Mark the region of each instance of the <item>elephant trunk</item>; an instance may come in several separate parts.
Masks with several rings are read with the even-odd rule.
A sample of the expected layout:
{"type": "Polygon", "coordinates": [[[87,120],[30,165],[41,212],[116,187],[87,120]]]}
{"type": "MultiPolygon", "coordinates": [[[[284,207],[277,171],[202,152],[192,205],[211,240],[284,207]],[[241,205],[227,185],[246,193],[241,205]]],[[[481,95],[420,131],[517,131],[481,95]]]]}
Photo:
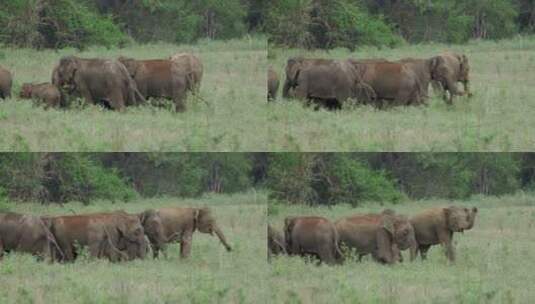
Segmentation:
{"type": "Polygon", "coordinates": [[[216,225],[213,230],[219,239],[222,244],[223,244],[227,251],[232,251],[232,247],[228,244],[224,235],[222,231],[216,225]]]}
{"type": "Polygon", "coordinates": [[[412,261],[416,259],[418,249],[418,245],[415,239],[414,238],[411,242],[411,245],[409,249],[410,251],[410,261],[412,261]]]}
{"type": "Polygon", "coordinates": [[[282,93],[282,97],[284,98],[288,98],[290,97],[289,94],[290,89],[292,86],[292,85],[289,79],[286,79],[286,80],[283,87],[282,93]]]}

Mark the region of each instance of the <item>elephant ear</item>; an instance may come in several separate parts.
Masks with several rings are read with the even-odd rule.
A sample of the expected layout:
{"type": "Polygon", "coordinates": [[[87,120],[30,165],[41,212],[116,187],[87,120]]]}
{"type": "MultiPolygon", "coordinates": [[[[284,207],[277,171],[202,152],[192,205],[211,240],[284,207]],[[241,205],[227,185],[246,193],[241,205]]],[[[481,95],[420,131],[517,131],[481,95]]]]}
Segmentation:
{"type": "Polygon", "coordinates": [[[140,221],[142,226],[145,226],[146,221],[150,218],[154,216],[158,215],[158,211],[153,209],[148,209],[150,210],[146,210],[138,215],[138,217],[140,221]]]}
{"type": "Polygon", "coordinates": [[[134,78],[138,72],[140,65],[140,63],[135,60],[135,59],[122,56],[118,58],[118,61],[122,63],[125,67],[132,78],[134,78]]]}
{"type": "Polygon", "coordinates": [[[392,237],[395,236],[395,219],[393,216],[389,215],[385,215],[382,219],[382,227],[388,232],[389,232],[392,237]]]}
{"type": "Polygon", "coordinates": [[[432,79],[435,79],[436,76],[435,75],[438,68],[444,61],[444,59],[440,56],[437,56],[430,58],[428,62],[429,67],[429,71],[431,72],[432,79]]]}
{"type": "Polygon", "coordinates": [[[291,83],[296,83],[301,69],[302,59],[300,58],[290,58],[287,63],[287,77],[293,82],[291,83]]]}

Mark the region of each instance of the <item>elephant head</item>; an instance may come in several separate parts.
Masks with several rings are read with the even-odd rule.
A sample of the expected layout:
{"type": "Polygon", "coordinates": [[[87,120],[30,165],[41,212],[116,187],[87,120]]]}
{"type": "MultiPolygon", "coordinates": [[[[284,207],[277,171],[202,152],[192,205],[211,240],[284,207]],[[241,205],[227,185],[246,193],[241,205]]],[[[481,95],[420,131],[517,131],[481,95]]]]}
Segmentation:
{"type": "Polygon", "coordinates": [[[291,88],[295,88],[297,85],[297,81],[300,71],[302,67],[303,58],[291,58],[287,60],[286,71],[286,78],[285,83],[283,89],[283,97],[288,99],[289,95],[289,91],[291,88]]]}
{"type": "Polygon", "coordinates": [[[61,59],[57,69],[54,69],[52,79],[53,83],[59,88],[65,89],[69,91],[73,91],[76,85],[75,82],[75,76],[80,67],[80,63],[77,57],[73,56],[68,56],[61,59]]]}
{"type": "Polygon", "coordinates": [[[147,252],[148,246],[145,237],[145,233],[140,221],[138,217],[134,215],[129,215],[125,213],[120,215],[116,228],[119,235],[119,240],[118,249],[127,251],[127,252],[130,259],[136,258],[145,258],[147,252]]]}
{"type": "Polygon", "coordinates": [[[284,238],[282,234],[269,225],[268,226],[268,249],[269,253],[274,254],[286,253],[286,250],[284,238]]]}
{"type": "Polygon", "coordinates": [[[122,63],[126,68],[128,72],[132,78],[135,78],[141,64],[141,63],[136,60],[135,59],[121,56],[121,57],[118,58],[118,61],[122,63]]]}
{"type": "Polygon", "coordinates": [[[195,209],[194,214],[194,224],[196,229],[203,233],[207,233],[213,235],[214,232],[228,252],[232,250],[231,246],[227,243],[226,239],[223,233],[216,223],[215,219],[213,217],[209,208],[202,208],[198,209],[195,209]]]}
{"type": "MultiPolygon", "coordinates": [[[[473,223],[470,209],[455,206],[451,206],[443,209],[444,215],[446,220],[446,224],[448,229],[453,232],[463,232],[463,231],[471,228],[473,225],[473,223]]],[[[474,215],[474,221],[475,219],[475,213],[474,215]]]]}
{"type": "Polygon", "coordinates": [[[26,83],[24,83],[21,88],[21,90],[19,96],[21,98],[31,98],[32,96],[32,92],[33,88],[32,84],[26,83]]]}

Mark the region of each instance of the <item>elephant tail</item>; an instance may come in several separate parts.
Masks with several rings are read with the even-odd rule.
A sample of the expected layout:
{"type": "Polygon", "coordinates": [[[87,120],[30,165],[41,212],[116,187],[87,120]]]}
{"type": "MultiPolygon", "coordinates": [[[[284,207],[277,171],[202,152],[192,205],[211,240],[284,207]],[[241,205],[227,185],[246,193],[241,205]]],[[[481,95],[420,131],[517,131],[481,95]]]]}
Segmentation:
{"type": "Polygon", "coordinates": [[[44,230],[46,235],[48,246],[53,245],[53,247],[50,247],[49,252],[51,260],[54,261],[56,260],[56,251],[60,256],[60,261],[65,260],[65,255],[63,251],[57,242],[57,241],[53,232],[52,233],[53,227],[51,224],[50,227],[46,225],[42,218],[40,220],[40,224],[44,230]]]}
{"type": "Polygon", "coordinates": [[[342,262],[343,260],[343,255],[340,248],[340,240],[338,232],[335,226],[333,224],[334,233],[333,240],[334,256],[337,261],[342,262]]]}

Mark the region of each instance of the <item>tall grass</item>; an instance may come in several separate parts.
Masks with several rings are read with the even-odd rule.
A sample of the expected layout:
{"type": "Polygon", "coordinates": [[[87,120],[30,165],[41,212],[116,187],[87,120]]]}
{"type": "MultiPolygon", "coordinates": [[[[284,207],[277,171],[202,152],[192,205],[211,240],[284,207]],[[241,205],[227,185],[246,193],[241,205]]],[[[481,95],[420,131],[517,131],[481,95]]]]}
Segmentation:
{"type": "Polygon", "coordinates": [[[202,41],[195,45],[152,44],[135,46],[123,49],[92,48],[80,53],[72,49],[38,51],[27,49],[0,48],[0,64],[14,73],[14,94],[18,95],[22,83],[50,81],[52,69],[62,56],[72,54],[88,58],[97,57],[116,58],[122,55],[140,59],[165,58],[177,52],[187,51],[197,54],[204,64],[204,75],[199,99],[191,96],[188,100],[188,110],[184,113],[176,114],[168,108],[149,106],[128,108],[126,113],[107,111],[95,106],[65,110],[45,110],[41,107],[36,107],[29,101],[22,101],[15,97],[10,100],[0,102],[0,150],[5,151],[218,151],[258,151],[267,150],[265,130],[256,126],[265,126],[266,97],[266,39],[262,37],[250,37],[239,40],[219,41],[202,41]]]}
{"type": "Polygon", "coordinates": [[[145,199],[125,204],[113,204],[103,201],[87,206],[77,203],[67,203],[63,207],[56,205],[44,206],[36,204],[10,204],[12,211],[37,214],[60,214],[83,213],[121,209],[131,212],[138,212],[148,208],[168,206],[208,206],[212,209],[221,228],[233,248],[233,252],[227,252],[216,237],[197,232],[193,234],[191,258],[185,260],[179,259],[179,245],[173,245],[168,248],[168,257],[155,260],[151,258],[129,262],[113,264],[104,260],[80,259],[70,264],[50,264],[35,261],[31,256],[19,254],[10,254],[0,262],[0,303],[158,303],[256,303],[266,302],[270,298],[267,284],[268,270],[266,263],[266,194],[253,192],[244,194],[207,196],[200,199],[179,199],[173,198],[145,199]]]}
{"type": "Polygon", "coordinates": [[[455,264],[449,264],[440,245],[431,247],[427,261],[418,260],[409,263],[407,251],[404,253],[406,262],[391,266],[380,265],[367,258],[362,262],[348,262],[339,266],[316,266],[298,257],[281,256],[272,260],[270,286],[273,296],[273,303],[288,303],[530,303],[535,296],[535,291],[531,287],[535,282],[535,267],[532,256],[535,251],[534,239],[535,231],[535,196],[531,194],[520,194],[500,198],[492,197],[475,197],[467,201],[427,200],[392,206],[369,205],[359,208],[352,208],[347,205],[338,205],[331,208],[314,208],[303,206],[270,206],[269,223],[281,230],[284,217],[291,215],[319,215],[334,220],[357,213],[378,212],[384,208],[390,208],[401,214],[412,215],[428,207],[453,204],[478,207],[479,211],[474,228],[462,234],[455,234],[454,241],[457,255],[455,264]]]}
{"type": "Polygon", "coordinates": [[[336,49],[331,51],[269,48],[269,64],[280,74],[282,83],[285,77],[284,68],[288,58],[294,56],[333,58],[341,59],[352,58],[383,58],[395,60],[407,57],[427,58],[448,50],[465,53],[470,60],[473,98],[462,97],[454,99],[454,106],[447,106],[438,95],[431,94],[428,107],[397,107],[384,111],[379,111],[369,105],[337,112],[317,111],[303,107],[299,102],[282,100],[279,90],[279,100],[272,104],[268,112],[270,150],[275,151],[460,151],[530,151],[535,145],[535,120],[531,119],[535,115],[533,81],[531,75],[535,69],[535,37],[519,37],[511,40],[501,41],[475,41],[465,45],[428,44],[404,46],[396,49],[363,47],[353,52],[343,49],[336,49]]]}

